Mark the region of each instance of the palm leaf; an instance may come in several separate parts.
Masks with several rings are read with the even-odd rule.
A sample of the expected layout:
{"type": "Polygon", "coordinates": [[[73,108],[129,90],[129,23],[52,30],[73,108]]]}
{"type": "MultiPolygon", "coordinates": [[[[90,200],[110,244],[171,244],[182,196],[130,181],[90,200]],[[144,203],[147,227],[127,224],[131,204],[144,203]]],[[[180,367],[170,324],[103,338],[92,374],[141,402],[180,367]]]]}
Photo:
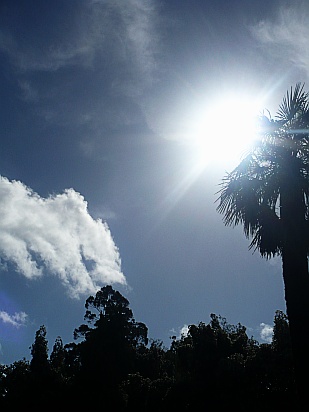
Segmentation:
{"type": "Polygon", "coordinates": [[[252,150],[233,171],[229,173],[223,178],[219,192],[217,211],[222,214],[225,225],[235,225],[242,224],[245,236],[251,238],[250,249],[258,249],[262,256],[269,257],[282,253],[284,236],[283,229],[283,222],[280,211],[281,192],[288,187],[292,189],[296,187],[302,193],[304,228],[302,235],[309,253],[309,98],[309,94],[304,91],[304,86],[299,83],[295,87],[288,90],[279,108],[276,120],[262,114],[261,119],[260,140],[252,150]]]}
{"type": "Polygon", "coordinates": [[[294,120],[300,115],[304,113],[308,112],[308,93],[304,91],[304,84],[297,83],[293,91],[292,86],[289,92],[289,89],[284,97],[282,102],[279,106],[279,108],[276,116],[277,120],[283,124],[291,123],[293,119],[294,120]]]}

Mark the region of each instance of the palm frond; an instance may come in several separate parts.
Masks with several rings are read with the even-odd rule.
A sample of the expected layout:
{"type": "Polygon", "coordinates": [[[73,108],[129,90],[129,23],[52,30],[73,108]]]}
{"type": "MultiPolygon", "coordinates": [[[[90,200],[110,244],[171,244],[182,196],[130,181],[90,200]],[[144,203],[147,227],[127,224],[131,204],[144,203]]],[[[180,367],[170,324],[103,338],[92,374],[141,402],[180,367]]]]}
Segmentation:
{"type": "Polygon", "coordinates": [[[249,153],[233,171],[229,173],[223,178],[219,192],[217,211],[223,215],[224,224],[231,226],[242,225],[246,237],[251,239],[249,249],[258,249],[261,255],[268,258],[283,253],[283,242],[286,237],[283,227],[285,221],[282,217],[282,192],[288,188],[292,189],[287,193],[297,193],[302,204],[299,209],[303,215],[303,220],[306,227],[302,235],[309,253],[309,94],[304,91],[304,85],[297,83],[295,87],[288,90],[279,108],[277,120],[273,120],[270,115],[266,116],[264,112],[261,116],[261,135],[259,140],[249,153]]]}
{"type": "Polygon", "coordinates": [[[280,219],[278,210],[279,189],[280,185],[278,181],[278,177],[275,169],[276,159],[271,158],[268,145],[264,145],[265,152],[261,148],[260,152],[250,154],[230,173],[223,179],[219,197],[217,211],[223,215],[224,224],[228,226],[235,226],[239,224],[243,225],[244,233],[247,238],[253,238],[249,248],[259,249],[262,255],[268,257],[277,254],[280,250],[279,237],[272,230],[278,223],[280,219]]]}
{"type": "Polygon", "coordinates": [[[304,84],[297,83],[293,91],[292,87],[288,90],[279,107],[276,117],[282,124],[288,123],[295,119],[297,116],[303,113],[308,112],[308,93],[304,91],[304,84]]]}
{"type": "Polygon", "coordinates": [[[268,258],[276,256],[281,254],[282,248],[282,241],[283,237],[282,228],[282,222],[274,212],[269,209],[265,209],[264,212],[260,216],[260,223],[255,233],[249,246],[249,249],[259,250],[260,254],[264,257],[268,258]]]}

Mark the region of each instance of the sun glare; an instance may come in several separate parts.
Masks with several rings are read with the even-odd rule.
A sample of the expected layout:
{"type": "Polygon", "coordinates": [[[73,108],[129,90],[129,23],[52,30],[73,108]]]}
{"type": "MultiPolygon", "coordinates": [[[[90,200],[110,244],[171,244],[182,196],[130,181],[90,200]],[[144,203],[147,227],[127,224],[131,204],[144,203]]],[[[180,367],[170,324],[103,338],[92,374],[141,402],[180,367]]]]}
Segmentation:
{"type": "Polygon", "coordinates": [[[233,164],[238,163],[241,159],[243,155],[247,153],[256,138],[256,121],[260,108],[256,101],[242,98],[237,99],[231,98],[219,101],[210,107],[205,109],[200,115],[196,125],[197,129],[193,141],[197,149],[200,166],[202,167],[214,162],[233,164]]]}

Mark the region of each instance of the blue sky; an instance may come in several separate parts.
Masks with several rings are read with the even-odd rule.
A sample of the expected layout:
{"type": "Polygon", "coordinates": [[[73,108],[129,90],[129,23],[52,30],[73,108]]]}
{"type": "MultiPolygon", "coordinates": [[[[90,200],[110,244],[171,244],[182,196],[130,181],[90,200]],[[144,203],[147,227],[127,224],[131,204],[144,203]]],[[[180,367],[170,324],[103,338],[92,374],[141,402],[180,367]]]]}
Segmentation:
{"type": "Polygon", "coordinates": [[[242,124],[246,116],[245,107],[254,101],[274,114],[286,90],[297,82],[307,82],[309,64],[308,29],[309,6],[307,2],[237,0],[233,1],[77,0],[30,1],[2,0],[0,7],[0,117],[1,139],[0,162],[0,363],[8,363],[30,356],[29,346],[33,343],[36,330],[44,323],[51,348],[58,334],[66,344],[73,341],[73,329],[83,323],[85,299],[108,282],[127,297],[136,319],[147,324],[150,338],[161,339],[169,346],[169,336],[177,334],[187,325],[201,321],[208,323],[210,312],[226,317],[229,323],[241,323],[247,327],[249,334],[262,341],[269,338],[275,310],[285,310],[280,260],[266,261],[250,251],[241,229],[225,227],[216,209],[215,199],[221,179],[235,164],[235,157],[224,150],[228,143],[221,138],[220,132],[229,122],[229,110],[242,124]],[[228,102],[220,112],[215,129],[203,128],[210,110],[223,103],[228,102]],[[200,161],[202,148],[195,139],[200,130],[208,143],[203,149],[207,156],[202,168],[200,161]]]}

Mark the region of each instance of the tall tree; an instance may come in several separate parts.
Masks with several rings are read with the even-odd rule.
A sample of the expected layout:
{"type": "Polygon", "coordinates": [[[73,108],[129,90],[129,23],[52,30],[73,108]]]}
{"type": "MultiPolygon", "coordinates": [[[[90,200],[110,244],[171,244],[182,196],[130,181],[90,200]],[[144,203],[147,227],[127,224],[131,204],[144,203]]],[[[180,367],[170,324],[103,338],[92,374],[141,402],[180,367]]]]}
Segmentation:
{"type": "Polygon", "coordinates": [[[295,87],[288,90],[281,103],[274,119],[269,115],[260,115],[260,140],[251,151],[232,172],[227,174],[222,182],[217,210],[224,215],[225,225],[243,225],[245,236],[252,239],[250,248],[258,249],[262,256],[268,258],[278,255],[282,257],[282,263],[286,305],[290,328],[295,370],[299,395],[303,400],[308,399],[307,384],[308,386],[309,354],[306,338],[309,315],[309,281],[308,268],[309,230],[309,94],[304,91],[304,85],[297,83],[295,87]]]}
{"type": "Polygon", "coordinates": [[[58,336],[55,341],[54,345],[53,346],[52,352],[50,356],[50,363],[53,369],[57,371],[61,370],[63,367],[65,359],[66,353],[65,348],[64,350],[63,342],[60,336],[58,336]]]}
{"type": "Polygon", "coordinates": [[[47,374],[49,370],[48,351],[48,342],[46,338],[46,328],[43,324],[36,332],[35,336],[35,340],[31,347],[31,352],[32,358],[30,364],[30,368],[32,373],[36,376],[40,377],[47,374]]]}
{"type": "Polygon", "coordinates": [[[120,401],[120,397],[118,393],[111,395],[113,391],[118,390],[118,386],[128,373],[134,372],[134,366],[136,355],[136,350],[143,345],[147,345],[148,340],[147,336],[148,330],[145,324],[135,321],[132,311],[129,307],[129,301],[117,291],[108,285],[98,290],[95,296],[91,296],[87,299],[85,304],[86,312],[84,318],[89,323],[82,325],[74,331],[74,339],[84,338],[77,348],[80,354],[81,369],[80,372],[82,387],[88,394],[96,394],[99,390],[107,392],[106,401],[113,402],[120,401]]]}

